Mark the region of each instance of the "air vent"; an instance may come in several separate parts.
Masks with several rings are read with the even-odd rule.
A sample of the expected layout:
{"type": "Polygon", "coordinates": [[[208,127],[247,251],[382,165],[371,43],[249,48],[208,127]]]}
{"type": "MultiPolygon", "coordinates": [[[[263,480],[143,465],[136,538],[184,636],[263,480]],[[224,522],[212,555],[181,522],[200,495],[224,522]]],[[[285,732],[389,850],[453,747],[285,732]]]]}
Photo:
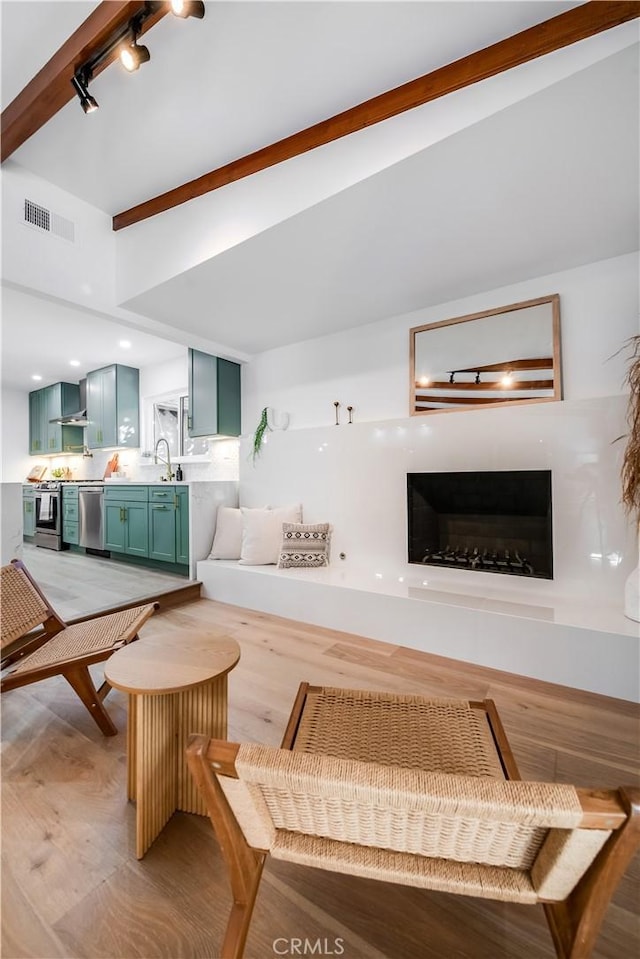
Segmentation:
{"type": "Polygon", "coordinates": [[[50,211],[28,199],[24,200],[24,221],[29,224],[49,232],[51,228],[50,222],[51,218],[50,211]]]}
{"type": "Polygon", "coordinates": [[[24,203],[24,223],[30,226],[54,235],[71,242],[75,240],[75,225],[72,221],[30,200],[25,198],[24,203]]]}

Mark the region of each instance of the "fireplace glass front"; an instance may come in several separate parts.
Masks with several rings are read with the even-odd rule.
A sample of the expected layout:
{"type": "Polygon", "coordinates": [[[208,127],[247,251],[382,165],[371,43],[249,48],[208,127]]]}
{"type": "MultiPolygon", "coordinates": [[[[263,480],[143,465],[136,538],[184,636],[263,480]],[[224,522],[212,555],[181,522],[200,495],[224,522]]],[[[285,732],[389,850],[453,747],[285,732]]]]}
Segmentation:
{"type": "Polygon", "coordinates": [[[408,530],[408,563],[545,579],[553,579],[551,471],[546,470],[533,471],[486,471],[409,473],[407,478],[408,530]]]}

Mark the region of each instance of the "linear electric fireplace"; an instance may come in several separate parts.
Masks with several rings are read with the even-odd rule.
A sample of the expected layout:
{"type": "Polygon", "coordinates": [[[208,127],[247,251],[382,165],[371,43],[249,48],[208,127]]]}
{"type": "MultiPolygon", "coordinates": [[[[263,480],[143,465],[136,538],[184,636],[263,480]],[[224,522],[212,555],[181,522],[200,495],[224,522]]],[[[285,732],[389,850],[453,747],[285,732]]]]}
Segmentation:
{"type": "Polygon", "coordinates": [[[409,563],[548,579],[553,579],[551,471],[487,471],[411,473],[407,475],[408,532],[409,563]]]}

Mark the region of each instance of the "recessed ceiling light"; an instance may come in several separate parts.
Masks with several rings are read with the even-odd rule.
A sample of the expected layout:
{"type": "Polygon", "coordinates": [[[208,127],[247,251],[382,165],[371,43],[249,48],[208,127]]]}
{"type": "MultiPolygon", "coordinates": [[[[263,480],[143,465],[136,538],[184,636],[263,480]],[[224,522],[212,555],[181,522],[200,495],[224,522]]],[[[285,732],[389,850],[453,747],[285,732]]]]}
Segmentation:
{"type": "Polygon", "coordinates": [[[118,345],[122,348],[127,349],[131,347],[131,341],[127,340],[120,340],[118,345]]]}
{"type": "Polygon", "coordinates": [[[31,378],[36,381],[40,381],[42,380],[42,376],[38,374],[33,374],[31,378]]]}
{"type": "Polygon", "coordinates": [[[80,366],[80,361],[76,360],[70,360],[69,363],[70,365],[75,367],[80,366]]]}

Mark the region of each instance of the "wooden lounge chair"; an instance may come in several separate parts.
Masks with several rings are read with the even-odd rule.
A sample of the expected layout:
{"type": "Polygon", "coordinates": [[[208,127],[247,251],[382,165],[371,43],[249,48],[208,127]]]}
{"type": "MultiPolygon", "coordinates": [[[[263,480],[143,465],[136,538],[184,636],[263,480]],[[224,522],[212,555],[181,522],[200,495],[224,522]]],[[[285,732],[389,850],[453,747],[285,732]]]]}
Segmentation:
{"type": "Polygon", "coordinates": [[[153,603],[95,617],[67,626],[50,605],[22,562],[15,560],[1,568],[0,591],[0,624],[3,674],[0,686],[2,692],[24,686],[57,675],[62,675],[75,691],[104,735],[115,735],[118,730],[102,704],[111,687],[106,681],[96,690],[88,667],[109,658],[118,648],[138,638],[138,631],[158,606],[153,603]]]}
{"type": "Polygon", "coordinates": [[[469,896],[543,905],[557,955],[563,959],[589,959],[610,898],[640,842],[640,788],[590,792],[570,785],[523,782],[520,777],[493,701],[467,702],[301,685],[280,749],[250,744],[240,745],[193,735],[187,749],[188,766],[204,799],[229,871],[233,901],[221,953],[222,959],[241,958],[266,855],[318,868],[469,896]]]}

